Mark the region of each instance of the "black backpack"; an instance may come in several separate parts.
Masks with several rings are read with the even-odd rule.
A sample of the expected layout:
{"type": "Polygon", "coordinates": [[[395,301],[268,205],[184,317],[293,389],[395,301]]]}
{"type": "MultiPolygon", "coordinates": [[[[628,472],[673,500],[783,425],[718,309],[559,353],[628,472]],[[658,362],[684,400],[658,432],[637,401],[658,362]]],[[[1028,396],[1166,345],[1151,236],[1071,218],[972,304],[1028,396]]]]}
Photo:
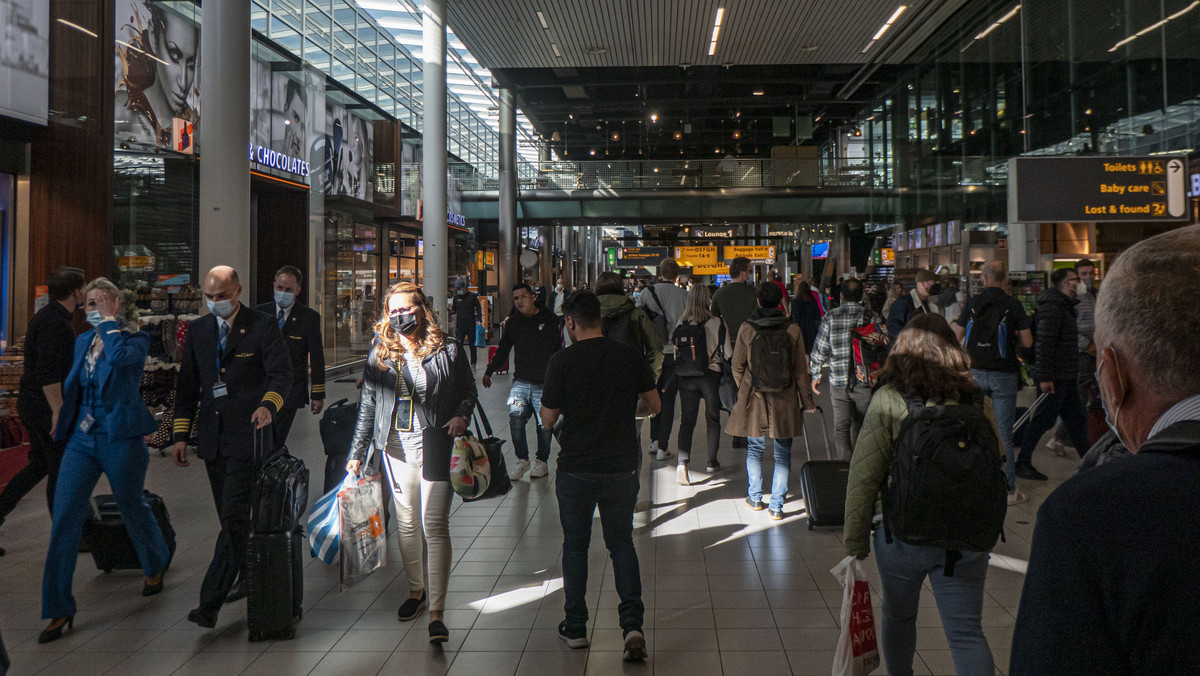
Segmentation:
{"type": "Polygon", "coordinates": [[[908,544],[947,550],[944,574],[951,577],[962,551],[990,551],[1001,536],[1007,507],[1007,485],[997,436],[983,409],[981,396],[976,396],[957,404],[927,406],[918,398],[908,399],[908,415],[893,446],[889,478],[883,497],[883,520],[887,542],[895,537],[908,544]]]}
{"type": "Polygon", "coordinates": [[[326,456],[347,456],[350,450],[357,420],[358,404],[349,404],[347,399],[342,399],[327,407],[319,423],[319,431],[326,456]]]}
{"type": "Polygon", "coordinates": [[[671,343],[672,335],[671,328],[665,313],[665,308],[656,291],[653,284],[647,288],[647,289],[657,304],[660,311],[656,311],[647,304],[641,308],[649,317],[662,344],[671,343]]]}
{"type": "Polygon", "coordinates": [[[633,323],[633,313],[635,309],[631,308],[613,316],[607,316],[602,319],[602,333],[606,337],[642,351],[642,346],[633,323]]]}
{"type": "Polygon", "coordinates": [[[964,345],[971,359],[972,368],[990,371],[1011,371],[1016,358],[1013,341],[1014,334],[1010,325],[1008,308],[998,299],[993,302],[983,302],[981,296],[974,305],[966,326],[964,345]]]}
{"type": "Polygon", "coordinates": [[[254,507],[250,527],[252,533],[290,533],[302,526],[304,517],[308,510],[308,495],[309,473],[303,461],[291,455],[285,445],[263,465],[254,490],[254,507]]]}
{"type": "Polygon", "coordinates": [[[710,352],[707,345],[706,329],[704,323],[688,323],[680,323],[673,332],[672,340],[675,350],[675,374],[679,376],[702,376],[707,374],[709,370],[710,352]]]}
{"type": "Polygon", "coordinates": [[[793,385],[792,353],[793,343],[786,326],[777,328],[768,328],[756,327],[755,336],[751,339],[749,367],[752,387],[755,392],[763,393],[784,391],[793,385]]]}

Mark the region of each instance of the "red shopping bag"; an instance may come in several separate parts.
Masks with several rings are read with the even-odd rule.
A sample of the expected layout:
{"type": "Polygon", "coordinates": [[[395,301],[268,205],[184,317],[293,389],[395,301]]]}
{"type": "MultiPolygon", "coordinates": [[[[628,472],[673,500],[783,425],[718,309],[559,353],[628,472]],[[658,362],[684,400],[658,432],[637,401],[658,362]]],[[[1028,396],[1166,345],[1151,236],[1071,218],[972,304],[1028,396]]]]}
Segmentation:
{"type": "Polygon", "coordinates": [[[843,600],[840,619],[841,630],[834,657],[833,676],[864,676],[881,666],[869,587],[861,561],[854,557],[847,557],[830,571],[843,585],[843,600]]]}

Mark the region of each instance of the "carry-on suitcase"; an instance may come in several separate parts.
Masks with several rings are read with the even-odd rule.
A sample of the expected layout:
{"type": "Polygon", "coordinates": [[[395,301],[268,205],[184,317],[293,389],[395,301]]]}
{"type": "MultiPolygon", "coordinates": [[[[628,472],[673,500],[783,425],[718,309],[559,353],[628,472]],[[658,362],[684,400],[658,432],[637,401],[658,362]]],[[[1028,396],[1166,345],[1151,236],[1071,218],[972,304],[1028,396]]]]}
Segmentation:
{"type": "Polygon", "coordinates": [[[247,621],[250,641],[289,640],[295,637],[295,626],[302,614],[303,582],[303,559],[301,550],[306,542],[302,529],[303,515],[307,508],[308,472],[301,461],[289,455],[285,448],[265,463],[261,463],[271,433],[269,426],[254,433],[254,456],[261,469],[252,500],[250,522],[253,528],[247,544],[247,621]]]}
{"type": "Polygon", "coordinates": [[[1013,427],[1012,434],[1012,444],[1014,449],[1022,447],[1025,430],[1029,421],[1044,402],[1050,393],[1041,393],[1035,401],[1030,407],[1016,407],[1016,420],[1013,427]]]}
{"type": "MultiPolygon", "coordinates": [[[[89,546],[97,568],[107,573],[113,570],[138,569],[142,567],[122,518],[114,495],[95,495],[91,501],[93,515],[83,523],[83,539],[89,546]]],[[[168,567],[176,549],[176,535],[163,499],[147,490],[143,494],[161,530],[169,550],[168,567]]]]}
{"type": "MultiPolygon", "coordinates": [[[[497,369],[493,371],[493,374],[507,374],[509,369],[509,360],[507,358],[497,369]]],[[[488,362],[490,365],[499,346],[488,346],[488,362]]]]}
{"type": "Polygon", "coordinates": [[[849,461],[833,460],[823,412],[819,407],[815,415],[821,420],[822,436],[826,447],[827,461],[812,460],[806,424],[802,428],[803,439],[808,460],[799,470],[801,496],[805,502],[809,530],[819,527],[840,527],[844,524],[846,494],[848,482],[849,461]]]}

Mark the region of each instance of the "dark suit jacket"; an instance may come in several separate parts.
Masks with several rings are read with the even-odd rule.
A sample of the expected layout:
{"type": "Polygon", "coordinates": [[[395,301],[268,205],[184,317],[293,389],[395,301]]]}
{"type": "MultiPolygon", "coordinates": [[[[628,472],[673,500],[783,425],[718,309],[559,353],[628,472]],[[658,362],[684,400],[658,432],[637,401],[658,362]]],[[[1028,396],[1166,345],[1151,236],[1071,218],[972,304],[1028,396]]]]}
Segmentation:
{"type": "Polygon", "coordinates": [[[224,355],[218,359],[218,332],[216,316],[208,314],[190,324],[177,381],[174,426],[174,442],[187,441],[193,416],[198,408],[198,456],[205,460],[215,459],[218,455],[246,460],[253,456],[254,428],[250,417],[259,406],[266,406],[274,416],[284,405],[284,394],[290,390],[292,383],[290,360],[275,318],[242,305],[234,319],[224,355]],[[227,395],[218,399],[213,397],[213,387],[219,376],[227,385],[227,395]]]}
{"type": "MultiPolygon", "coordinates": [[[[295,301],[281,331],[284,342],[288,348],[292,373],[292,387],[284,397],[284,407],[301,408],[309,403],[309,370],[311,365],[312,381],[311,398],[315,400],[325,399],[325,367],[321,331],[321,319],[318,312],[295,301]]],[[[273,301],[254,307],[259,311],[277,318],[278,309],[273,301]]]]}
{"type": "MultiPolygon", "coordinates": [[[[100,384],[100,396],[106,412],[100,429],[112,440],[141,437],[154,431],[158,426],[139,393],[145,360],[151,340],[146,332],[122,329],[116,321],[110,321],[99,324],[99,331],[104,347],[96,365],[96,375],[100,384]]],[[[76,430],[83,393],[80,376],[96,332],[88,331],[75,338],[73,366],[63,384],[63,404],[54,435],[55,439],[66,440],[76,430]]]]}

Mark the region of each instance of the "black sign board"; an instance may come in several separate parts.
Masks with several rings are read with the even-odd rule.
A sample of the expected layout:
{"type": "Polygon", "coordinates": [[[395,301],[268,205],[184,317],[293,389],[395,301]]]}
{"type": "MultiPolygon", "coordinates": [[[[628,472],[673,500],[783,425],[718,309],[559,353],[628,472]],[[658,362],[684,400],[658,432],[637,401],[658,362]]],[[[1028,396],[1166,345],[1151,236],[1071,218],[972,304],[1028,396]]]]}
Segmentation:
{"type": "Polygon", "coordinates": [[[670,248],[663,246],[652,246],[648,247],[629,247],[618,249],[615,267],[620,268],[636,268],[640,266],[658,266],[664,258],[669,256],[670,248]]]}
{"type": "Polygon", "coordinates": [[[1008,167],[1008,210],[1010,222],[1138,222],[1187,220],[1187,162],[1183,157],[1023,157],[1010,159],[1008,167]]]}

